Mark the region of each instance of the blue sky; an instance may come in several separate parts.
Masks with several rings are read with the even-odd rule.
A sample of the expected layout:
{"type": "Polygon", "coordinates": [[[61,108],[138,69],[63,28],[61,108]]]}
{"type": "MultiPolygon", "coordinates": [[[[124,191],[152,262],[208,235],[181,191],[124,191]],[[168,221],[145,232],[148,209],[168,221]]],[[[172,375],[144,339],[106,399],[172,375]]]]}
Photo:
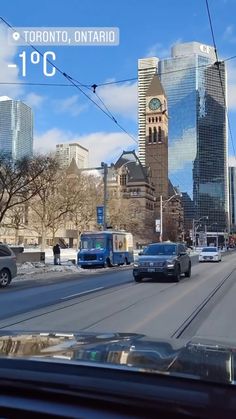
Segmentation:
{"type": "MultiPolygon", "coordinates": [[[[162,58],[170,56],[170,48],[173,43],[196,41],[211,45],[212,41],[205,4],[205,0],[167,0],[160,2],[153,0],[138,1],[132,0],[89,0],[50,0],[32,1],[2,0],[1,5],[1,16],[15,27],[74,27],[105,26],[120,27],[120,45],[115,47],[58,47],[40,48],[42,52],[49,49],[56,53],[56,63],[63,71],[83,83],[89,85],[102,83],[111,80],[129,79],[137,76],[137,59],[152,55],[162,58]]],[[[35,148],[41,151],[54,150],[56,143],[77,140],[90,150],[90,164],[95,165],[103,160],[110,162],[117,158],[123,149],[135,149],[138,145],[73,87],[17,86],[0,84],[0,94],[22,99],[33,107],[35,126],[35,148]]],[[[137,139],[137,88],[136,81],[100,87],[96,90],[120,124],[137,139]]],[[[218,51],[222,59],[236,54],[236,0],[209,0],[218,51]]],[[[29,65],[27,77],[23,78],[16,70],[7,68],[7,62],[19,63],[18,54],[25,50],[27,54],[31,52],[29,47],[21,47],[17,50],[7,45],[2,35],[0,54],[0,82],[15,82],[19,81],[36,82],[65,83],[65,79],[59,74],[52,78],[43,76],[40,66],[29,65]]],[[[229,113],[234,141],[236,141],[236,59],[229,62],[229,113]]]]}

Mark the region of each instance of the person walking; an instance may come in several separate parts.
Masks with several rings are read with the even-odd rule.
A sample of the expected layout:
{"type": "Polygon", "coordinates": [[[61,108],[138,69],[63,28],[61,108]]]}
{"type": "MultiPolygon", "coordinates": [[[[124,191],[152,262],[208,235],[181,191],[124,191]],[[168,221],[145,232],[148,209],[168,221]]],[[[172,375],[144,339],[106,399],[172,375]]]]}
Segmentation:
{"type": "Polygon", "coordinates": [[[60,246],[57,242],[57,244],[53,246],[54,261],[54,265],[61,265],[60,256],[60,246]]]}

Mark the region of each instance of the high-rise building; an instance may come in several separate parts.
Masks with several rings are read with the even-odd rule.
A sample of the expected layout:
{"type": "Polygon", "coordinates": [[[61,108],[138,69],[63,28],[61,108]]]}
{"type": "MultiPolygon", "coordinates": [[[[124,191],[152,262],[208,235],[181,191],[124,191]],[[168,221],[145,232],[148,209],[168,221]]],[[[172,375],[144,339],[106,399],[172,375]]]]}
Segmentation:
{"type": "Polygon", "coordinates": [[[236,233],[236,165],[234,166],[229,166],[229,194],[230,212],[229,210],[230,216],[230,228],[231,232],[236,233]]]}
{"type": "Polygon", "coordinates": [[[14,160],[16,160],[26,156],[32,156],[33,152],[33,116],[31,108],[22,102],[23,101],[13,100],[5,95],[0,98],[0,153],[4,153],[14,160]]]}
{"type": "Polygon", "coordinates": [[[58,160],[61,167],[69,167],[73,159],[74,159],[75,162],[78,168],[81,169],[88,168],[89,162],[89,153],[87,149],[79,144],[80,143],[65,143],[61,144],[57,144],[56,147],[56,156],[58,160]]]}
{"type": "Polygon", "coordinates": [[[138,60],[138,112],[139,134],[139,158],[142,164],[145,165],[145,152],[146,130],[145,122],[146,120],[146,92],[150,84],[154,74],[157,72],[158,59],[155,57],[152,58],[146,58],[138,60]]]}
{"type": "MultiPolygon", "coordinates": [[[[168,158],[168,171],[171,182],[179,185],[183,192],[186,192],[192,201],[190,206],[196,220],[207,215],[208,229],[215,228],[214,224],[217,223],[219,231],[224,231],[228,226],[229,199],[228,194],[227,144],[226,91],[226,71],[224,62],[216,63],[214,48],[197,42],[174,45],[171,52],[171,58],[158,60],[158,72],[167,97],[169,122],[168,143],[169,147],[168,158]]],[[[139,147],[140,153],[144,150],[141,136],[139,147]]]]}

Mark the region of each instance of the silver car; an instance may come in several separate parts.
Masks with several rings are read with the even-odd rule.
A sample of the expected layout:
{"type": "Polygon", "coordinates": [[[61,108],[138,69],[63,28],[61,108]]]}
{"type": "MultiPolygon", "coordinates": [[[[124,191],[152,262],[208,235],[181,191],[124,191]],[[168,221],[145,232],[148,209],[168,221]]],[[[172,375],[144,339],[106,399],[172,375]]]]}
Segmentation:
{"type": "Polygon", "coordinates": [[[0,287],[5,287],[9,285],[13,277],[14,278],[17,274],[17,272],[16,257],[14,253],[7,245],[0,243],[0,287]]]}

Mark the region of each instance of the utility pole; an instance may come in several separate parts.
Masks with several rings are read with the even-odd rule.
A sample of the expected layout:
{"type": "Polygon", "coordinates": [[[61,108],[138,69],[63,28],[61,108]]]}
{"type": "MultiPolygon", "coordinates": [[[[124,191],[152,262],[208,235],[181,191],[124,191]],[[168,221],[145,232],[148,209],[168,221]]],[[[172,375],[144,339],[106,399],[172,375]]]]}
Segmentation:
{"type": "Polygon", "coordinates": [[[161,194],[160,197],[160,240],[159,238],[160,242],[162,242],[163,230],[163,198],[161,194]]]}
{"type": "Polygon", "coordinates": [[[103,162],[101,163],[101,167],[103,167],[104,173],[103,172],[104,186],[104,197],[103,220],[103,230],[106,230],[107,226],[107,182],[108,168],[108,164],[103,162]]]}

